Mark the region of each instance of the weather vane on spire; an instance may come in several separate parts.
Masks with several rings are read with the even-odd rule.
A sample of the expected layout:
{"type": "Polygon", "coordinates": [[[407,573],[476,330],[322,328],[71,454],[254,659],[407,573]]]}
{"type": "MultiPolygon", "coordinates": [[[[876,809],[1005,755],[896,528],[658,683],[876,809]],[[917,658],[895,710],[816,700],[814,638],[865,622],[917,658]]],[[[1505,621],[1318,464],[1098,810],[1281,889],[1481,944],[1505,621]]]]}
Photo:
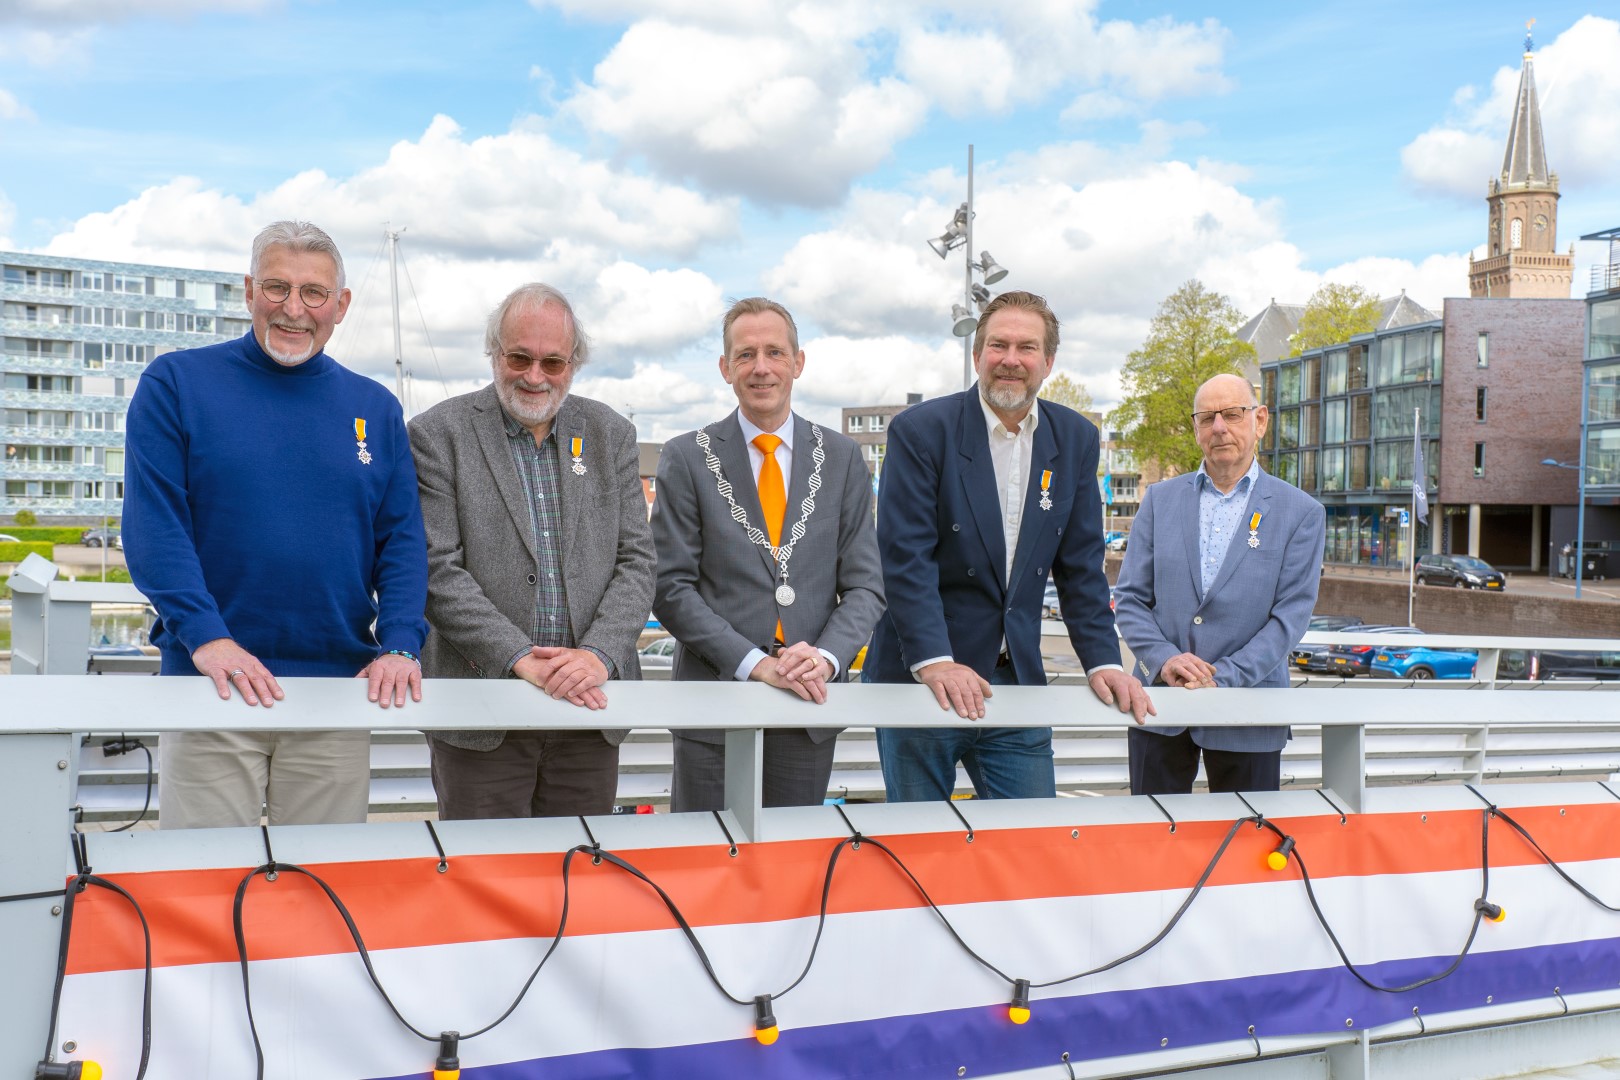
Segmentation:
{"type": "Polygon", "coordinates": [[[1524,52],[1528,54],[1533,52],[1533,45],[1532,30],[1536,19],[1532,17],[1526,23],[1526,34],[1524,46],[1524,52]]]}

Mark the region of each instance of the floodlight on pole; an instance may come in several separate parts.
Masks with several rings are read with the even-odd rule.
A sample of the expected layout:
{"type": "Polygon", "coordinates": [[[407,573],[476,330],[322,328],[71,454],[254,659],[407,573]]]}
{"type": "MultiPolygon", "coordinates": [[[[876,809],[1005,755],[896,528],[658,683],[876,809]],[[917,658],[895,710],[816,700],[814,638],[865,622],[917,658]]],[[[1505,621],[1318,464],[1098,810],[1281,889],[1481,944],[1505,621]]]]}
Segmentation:
{"type": "Polygon", "coordinates": [[[951,309],[953,324],[952,330],[955,336],[963,338],[969,338],[975,333],[978,323],[977,317],[966,307],[960,304],[953,304],[951,309]]]}
{"type": "Polygon", "coordinates": [[[971,385],[973,377],[972,358],[972,337],[977,326],[974,309],[981,311],[992,297],[985,285],[993,285],[1006,278],[1008,271],[994,260],[988,251],[981,251],[977,262],[973,259],[972,250],[974,146],[968,146],[967,200],[959,206],[944,233],[926,242],[943,261],[951,251],[964,247],[965,273],[963,303],[951,305],[952,333],[964,339],[963,387],[971,385]],[[975,284],[974,277],[975,270],[984,276],[984,285],[975,284]]]}

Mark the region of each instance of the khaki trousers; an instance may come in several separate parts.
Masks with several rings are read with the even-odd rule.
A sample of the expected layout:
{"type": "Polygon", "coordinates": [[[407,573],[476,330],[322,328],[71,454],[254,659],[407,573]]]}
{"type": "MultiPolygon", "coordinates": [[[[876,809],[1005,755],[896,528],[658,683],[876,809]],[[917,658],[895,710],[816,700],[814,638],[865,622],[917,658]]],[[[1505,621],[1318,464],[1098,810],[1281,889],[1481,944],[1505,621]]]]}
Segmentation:
{"type": "Polygon", "coordinates": [[[163,829],[256,826],[266,809],[270,825],[365,822],[369,798],[369,731],[339,732],[184,732],[163,734],[160,743],[159,824],[163,829]]]}

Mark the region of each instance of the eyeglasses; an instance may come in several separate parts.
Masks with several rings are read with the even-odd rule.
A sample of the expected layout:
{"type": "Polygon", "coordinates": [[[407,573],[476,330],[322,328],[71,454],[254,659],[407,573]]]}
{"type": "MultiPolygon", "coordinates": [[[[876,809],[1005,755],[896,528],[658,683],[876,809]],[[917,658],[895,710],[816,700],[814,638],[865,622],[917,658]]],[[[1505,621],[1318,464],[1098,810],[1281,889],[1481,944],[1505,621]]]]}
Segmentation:
{"type": "MultiPolygon", "coordinates": [[[[296,288],[304,308],[317,309],[324,305],[334,292],[314,283],[307,283],[296,288]]],[[[255,281],[264,297],[274,303],[281,303],[288,300],[294,288],[289,282],[272,279],[255,281]]]]}
{"type": "Polygon", "coordinates": [[[564,373],[571,364],[571,360],[555,355],[548,355],[538,359],[521,352],[507,352],[502,354],[502,359],[510,372],[520,375],[525,374],[537,363],[544,374],[555,377],[564,373]]]}
{"type": "Polygon", "coordinates": [[[1201,411],[1190,414],[1197,427],[1201,429],[1206,429],[1212,426],[1216,417],[1221,417],[1228,426],[1235,425],[1242,421],[1246,414],[1260,407],[1256,405],[1241,407],[1232,407],[1219,410],[1201,411]]]}

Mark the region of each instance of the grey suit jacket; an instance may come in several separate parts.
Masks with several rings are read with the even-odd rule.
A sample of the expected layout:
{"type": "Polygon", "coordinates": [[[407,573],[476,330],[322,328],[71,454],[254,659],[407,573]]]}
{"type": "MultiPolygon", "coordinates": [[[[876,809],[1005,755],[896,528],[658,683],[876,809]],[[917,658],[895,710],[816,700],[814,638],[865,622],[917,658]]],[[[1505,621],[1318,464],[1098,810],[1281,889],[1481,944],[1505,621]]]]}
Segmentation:
{"type": "MultiPolygon", "coordinates": [[[[773,596],[780,577],[768,550],[750,542],[742,525],[734,521],[691,431],[666,443],[659,463],[652,526],[658,561],[654,614],[678,641],[672,677],[677,680],[729,680],[749,650],[771,644],[779,617],[787,644],[805,641],[836,656],[843,679],[884,608],[883,586],[873,524],[871,479],[854,441],[836,431],[822,429],[825,456],[814,510],[789,562],[789,582],[797,594],[792,606],[778,607],[773,596]]],[[[735,499],[755,527],[762,527],[762,515],[746,442],[735,411],[706,429],[735,499]]],[[[783,538],[789,537],[808,494],[815,440],[811,423],[795,414],[792,474],[788,481],[783,538]]],[[[723,732],[690,730],[684,734],[710,742],[723,741],[723,732]]],[[[817,742],[837,735],[833,729],[810,729],[817,742]]]]}
{"type": "MultiPolygon", "coordinates": [[[[1321,504],[1295,487],[1262,471],[1251,491],[1242,520],[1207,595],[1202,588],[1199,567],[1199,499],[1195,473],[1167,479],[1148,488],[1136,518],[1115,592],[1117,624],[1145,683],[1156,681],[1166,660],[1188,651],[1213,664],[1218,687],[1289,687],[1287,655],[1306,630],[1317,598],[1325,539],[1325,513],[1321,504]],[[1256,531],[1258,546],[1250,547],[1248,525],[1255,511],[1263,515],[1256,531]]],[[[1287,726],[1248,728],[1191,728],[1194,742],[1209,749],[1240,751],[1279,751],[1289,738],[1287,726]]],[[[1149,728],[1167,735],[1179,734],[1184,728],[1149,728]]]]}
{"type": "MultiPolygon", "coordinates": [[[[512,658],[529,645],[538,564],[528,502],[511,452],[497,395],[492,386],[438,404],[409,423],[427,538],[429,570],[427,612],[430,630],[422,656],[424,676],[443,678],[501,678],[512,658]]],[[[569,394],[553,422],[560,452],[562,517],[561,562],[572,628],[577,645],[595,647],[612,659],[619,679],[641,678],[636,643],[652,604],[654,562],[634,426],[602,403],[569,394]],[[582,438],[583,476],[572,473],[566,451],[572,437],[582,438]]],[[[500,730],[433,734],[452,746],[491,751],[505,739],[500,730]]],[[[605,731],[603,736],[616,745],[625,731],[605,731]]]]}

